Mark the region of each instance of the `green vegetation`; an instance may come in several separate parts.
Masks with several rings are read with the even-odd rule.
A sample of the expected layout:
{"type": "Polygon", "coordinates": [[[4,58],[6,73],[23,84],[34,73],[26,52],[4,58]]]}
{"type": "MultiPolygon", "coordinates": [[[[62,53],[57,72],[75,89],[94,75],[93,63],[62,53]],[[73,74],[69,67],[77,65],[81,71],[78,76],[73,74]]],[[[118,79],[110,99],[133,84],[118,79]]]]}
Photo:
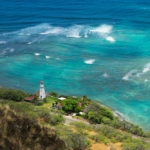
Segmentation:
{"type": "Polygon", "coordinates": [[[125,120],[121,120],[117,117],[115,117],[110,109],[104,106],[102,106],[98,103],[94,102],[91,102],[85,109],[84,111],[86,114],[85,118],[89,120],[91,123],[104,124],[111,126],[117,129],[120,129],[129,133],[131,133],[135,135],[146,137],[148,137],[148,134],[142,130],[143,129],[136,125],[133,125],[135,124],[129,122],[125,120]]]}
{"type": "Polygon", "coordinates": [[[143,141],[138,139],[135,139],[129,142],[127,142],[122,145],[123,149],[121,150],[149,150],[150,149],[150,145],[147,143],[143,141]]]}
{"type": "Polygon", "coordinates": [[[80,112],[81,111],[81,107],[78,106],[79,102],[79,101],[72,99],[67,99],[63,101],[62,102],[62,107],[63,105],[62,109],[66,112],[80,112]]]}
{"type": "Polygon", "coordinates": [[[87,134],[83,134],[83,132],[78,132],[80,131],[73,132],[71,128],[72,127],[65,126],[61,126],[59,125],[55,127],[56,132],[61,138],[62,139],[64,140],[66,144],[69,149],[78,150],[83,150],[89,147],[90,146],[90,142],[87,137],[87,134]]]}
{"type": "Polygon", "coordinates": [[[145,140],[146,139],[135,137],[137,138],[133,138],[131,134],[115,129],[114,128],[107,125],[102,125],[104,124],[98,125],[99,124],[95,125],[96,124],[91,125],[87,125],[83,123],[75,122],[71,124],[76,127],[80,132],[80,133],[84,133],[85,136],[85,131],[87,134],[90,133],[92,131],[94,131],[92,135],[87,135],[89,138],[89,139],[93,140],[97,143],[105,143],[107,146],[110,143],[116,143],[120,142],[123,143],[122,146],[122,150],[149,150],[150,148],[150,143],[145,140]]]}
{"type": "Polygon", "coordinates": [[[28,96],[30,95],[20,90],[11,89],[1,88],[0,89],[0,98],[3,99],[11,100],[19,102],[19,101],[23,101],[26,96],[28,96]]]}
{"type": "Polygon", "coordinates": [[[11,109],[12,110],[16,112],[21,113],[26,116],[32,118],[32,120],[35,120],[40,119],[44,122],[42,123],[47,123],[53,125],[55,125],[60,124],[64,122],[64,118],[63,117],[60,113],[56,113],[54,114],[50,113],[50,110],[41,106],[37,106],[30,103],[24,102],[14,103],[16,102],[10,101],[4,101],[0,104],[4,105],[8,104],[11,109]]]}
{"type": "Polygon", "coordinates": [[[110,109],[107,108],[98,104],[95,102],[91,102],[86,108],[84,111],[85,111],[87,119],[88,119],[93,123],[100,123],[98,124],[103,123],[110,123],[110,121],[114,119],[114,115],[113,114],[110,110],[110,109]]]}
{"type": "MultiPolygon", "coordinates": [[[[148,137],[150,137],[150,132],[145,132],[138,126],[126,121],[127,120],[121,120],[113,114],[112,110],[107,107],[100,105],[100,103],[91,100],[85,96],[81,97],[64,96],[64,95],[59,96],[57,93],[53,92],[48,96],[42,102],[37,100],[35,103],[30,103],[22,101],[27,94],[21,91],[9,89],[5,89],[1,88],[0,91],[0,97],[3,99],[10,99],[1,101],[0,109],[4,108],[13,111],[6,115],[8,115],[6,119],[9,123],[9,114],[13,114],[17,115],[20,119],[29,118],[28,124],[29,123],[34,122],[39,124],[41,127],[45,126],[49,128],[53,127],[58,135],[65,143],[68,149],[77,150],[82,150],[87,149],[91,146],[93,142],[98,143],[103,143],[107,145],[114,143],[122,143],[122,150],[149,150],[150,146],[148,137]],[[63,115],[67,114],[77,113],[77,118],[81,119],[81,122],[73,122],[69,125],[64,125],[65,121],[63,115]],[[61,102],[58,98],[61,97],[67,98],[61,102]],[[82,120],[90,121],[86,124],[82,122],[82,120]]],[[[0,146],[5,144],[1,141],[0,146]]],[[[0,129],[4,127],[1,124],[0,129]]]]}
{"type": "Polygon", "coordinates": [[[26,115],[17,113],[17,112],[8,107],[8,105],[3,105],[0,105],[0,132],[0,149],[3,150],[50,150],[55,150],[53,149],[62,150],[66,150],[68,149],[63,141],[59,138],[54,130],[48,126],[44,126],[40,124],[39,124],[37,120],[33,120],[32,117],[27,117],[26,115]]]}

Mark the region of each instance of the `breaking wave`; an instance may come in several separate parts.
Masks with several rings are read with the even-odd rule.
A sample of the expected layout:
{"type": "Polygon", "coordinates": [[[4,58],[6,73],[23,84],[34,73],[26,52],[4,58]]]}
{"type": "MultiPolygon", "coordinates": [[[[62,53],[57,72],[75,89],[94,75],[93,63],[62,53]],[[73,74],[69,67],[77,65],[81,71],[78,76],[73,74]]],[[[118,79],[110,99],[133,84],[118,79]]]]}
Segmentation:
{"type": "Polygon", "coordinates": [[[88,59],[90,60],[85,60],[84,63],[89,64],[93,64],[95,61],[95,59],[88,59]]]}
{"type": "Polygon", "coordinates": [[[112,30],[112,26],[108,25],[102,25],[98,27],[90,30],[91,32],[95,32],[103,34],[107,34],[111,33],[112,30]]]}
{"type": "Polygon", "coordinates": [[[102,76],[106,78],[108,78],[110,76],[106,73],[105,72],[102,76]]]}
{"type": "Polygon", "coordinates": [[[145,73],[149,71],[150,71],[150,63],[147,63],[143,69],[142,72],[145,73]]]}
{"type": "Polygon", "coordinates": [[[112,37],[110,36],[108,36],[107,35],[106,40],[111,42],[114,43],[115,41],[116,40],[112,37]]]}
{"type": "Polygon", "coordinates": [[[8,42],[4,41],[0,41],[0,44],[6,44],[8,42]]]}
{"type": "Polygon", "coordinates": [[[121,79],[125,80],[129,80],[129,77],[132,77],[134,73],[137,73],[137,70],[132,70],[130,71],[121,79]]]}
{"type": "Polygon", "coordinates": [[[16,50],[13,48],[8,48],[10,47],[6,48],[1,51],[1,55],[5,55],[5,54],[14,52],[16,50]]]}
{"type": "Polygon", "coordinates": [[[37,56],[39,56],[41,54],[39,53],[33,53],[37,56]]]}
{"type": "MultiPolygon", "coordinates": [[[[101,25],[97,27],[94,27],[86,25],[74,25],[69,27],[65,27],[53,26],[49,24],[45,23],[46,24],[42,24],[35,26],[26,28],[16,31],[8,33],[4,33],[3,35],[16,35],[20,37],[20,38],[23,37],[30,38],[33,36],[31,35],[52,36],[62,36],[70,38],[89,38],[92,36],[93,38],[93,36],[97,38],[104,39],[110,42],[110,43],[114,43],[115,41],[114,37],[112,37],[111,32],[112,34],[113,26],[109,25],[101,25]]],[[[4,41],[0,41],[0,44],[4,44],[6,42],[4,41]]],[[[31,44],[31,42],[26,43],[29,44],[31,44]]]]}
{"type": "Polygon", "coordinates": [[[50,56],[45,56],[47,60],[48,58],[49,60],[50,56]]]}
{"type": "MultiPolygon", "coordinates": [[[[130,77],[140,77],[144,75],[145,74],[150,71],[150,63],[147,63],[142,70],[143,71],[133,70],[130,71],[121,79],[125,80],[129,80],[130,77]]],[[[147,82],[149,80],[146,79],[143,81],[147,82]]]]}
{"type": "Polygon", "coordinates": [[[110,25],[102,25],[98,27],[90,30],[92,33],[95,33],[104,38],[108,41],[112,43],[116,42],[115,41],[115,39],[111,36],[110,35],[112,31],[113,27],[110,25]]]}

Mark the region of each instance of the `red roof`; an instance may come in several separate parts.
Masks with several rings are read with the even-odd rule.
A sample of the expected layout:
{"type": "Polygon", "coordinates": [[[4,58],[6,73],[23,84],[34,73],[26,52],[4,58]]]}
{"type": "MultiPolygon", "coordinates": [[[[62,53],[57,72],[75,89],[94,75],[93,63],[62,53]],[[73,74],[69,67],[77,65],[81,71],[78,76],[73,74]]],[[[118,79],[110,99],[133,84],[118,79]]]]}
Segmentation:
{"type": "Polygon", "coordinates": [[[34,100],[36,96],[32,95],[33,96],[25,97],[24,101],[33,101],[34,100]]]}
{"type": "Polygon", "coordinates": [[[35,93],[36,96],[39,96],[40,94],[39,90],[38,92],[35,93]]]}

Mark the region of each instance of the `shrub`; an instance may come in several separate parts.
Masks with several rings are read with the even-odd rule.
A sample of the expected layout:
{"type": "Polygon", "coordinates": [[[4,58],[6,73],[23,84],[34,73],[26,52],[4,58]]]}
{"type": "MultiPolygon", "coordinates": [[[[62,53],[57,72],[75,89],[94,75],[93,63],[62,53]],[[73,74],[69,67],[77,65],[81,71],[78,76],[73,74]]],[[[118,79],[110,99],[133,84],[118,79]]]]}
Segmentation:
{"type": "Polygon", "coordinates": [[[49,124],[50,123],[52,125],[56,125],[64,122],[64,119],[62,115],[60,114],[50,114],[49,124]]]}
{"type": "MultiPolygon", "coordinates": [[[[123,144],[123,150],[145,150],[145,147],[143,143],[127,143],[123,144]]],[[[147,150],[148,150],[148,149],[147,148],[147,150]]]]}
{"type": "Polygon", "coordinates": [[[54,92],[50,92],[50,95],[54,97],[58,97],[58,93],[54,92]]]}
{"type": "Polygon", "coordinates": [[[88,141],[86,136],[79,133],[71,133],[69,136],[69,137],[71,141],[71,147],[75,150],[83,150],[90,146],[90,144],[89,139],[88,141]]]}
{"type": "Polygon", "coordinates": [[[108,139],[104,136],[100,134],[96,134],[89,137],[96,142],[100,143],[99,142],[105,143],[108,139]]]}
{"type": "Polygon", "coordinates": [[[106,124],[110,124],[111,120],[109,118],[105,117],[102,118],[102,123],[106,124]]]}
{"type": "Polygon", "coordinates": [[[74,112],[76,111],[74,110],[79,111],[78,106],[78,102],[75,100],[71,100],[67,99],[67,100],[62,101],[63,108],[62,109],[67,112],[74,112]]]}
{"type": "Polygon", "coordinates": [[[43,101],[45,103],[48,101],[47,98],[44,98],[43,101]]]}
{"type": "Polygon", "coordinates": [[[86,110],[84,110],[87,116],[87,117],[91,122],[96,123],[103,123],[101,122],[108,124],[109,120],[113,120],[114,118],[114,116],[111,111],[107,108],[103,106],[102,106],[99,104],[95,102],[93,102],[84,109],[86,110]],[[103,121],[102,119],[103,117],[103,121]]]}
{"type": "Polygon", "coordinates": [[[20,90],[11,89],[1,88],[0,89],[0,98],[5,99],[16,101],[18,102],[24,100],[25,97],[30,95],[20,90]]]}
{"type": "Polygon", "coordinates": [[[39,106],[43,105],[43,102],[37,102],[36,105],[39,106]]]}
{"type": "Polygon", "coordinates": [[[44,108],[41,108],[34,110],[39,116],[40,118],[44,119],[45,122],[49,123],[50,115],[49,110],[44,108]]]}
{"type": "Polygon", "coordinates": [[[91,130],[92,130],[91,126],[86,124],[82,122],[71,122],[71,125],[73,125],[78,128],[80,129],[91,130]]]}

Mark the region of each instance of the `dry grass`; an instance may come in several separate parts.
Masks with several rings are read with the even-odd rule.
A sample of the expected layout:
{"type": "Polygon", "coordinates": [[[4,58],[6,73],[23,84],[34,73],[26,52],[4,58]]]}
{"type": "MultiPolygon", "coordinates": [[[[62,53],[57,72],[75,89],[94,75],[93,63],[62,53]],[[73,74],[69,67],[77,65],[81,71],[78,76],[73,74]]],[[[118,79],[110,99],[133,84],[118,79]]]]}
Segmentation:
{"type": "Polygon", "coordinates": [[[111,144],[113,143],[106,145],[102,143],[96,143],[92,142],[92,147],[91,145],[90,150],[110,150],[111,145],[115,150],[121,150],[121,143],[119,143],[111,144]]]}
{"type": "Polygon", "coordinates": [[[67,149],[64,142],[59,138],[54,130],[47,126],[40,125],[35,119],[20,115],[14,111],[13,111],[6,105],[0,105],[0,149],[3,150],[28,150],[26,149],[33,150],[56,150],[54,149],[61,150],[65,150],[67,149]]]}

